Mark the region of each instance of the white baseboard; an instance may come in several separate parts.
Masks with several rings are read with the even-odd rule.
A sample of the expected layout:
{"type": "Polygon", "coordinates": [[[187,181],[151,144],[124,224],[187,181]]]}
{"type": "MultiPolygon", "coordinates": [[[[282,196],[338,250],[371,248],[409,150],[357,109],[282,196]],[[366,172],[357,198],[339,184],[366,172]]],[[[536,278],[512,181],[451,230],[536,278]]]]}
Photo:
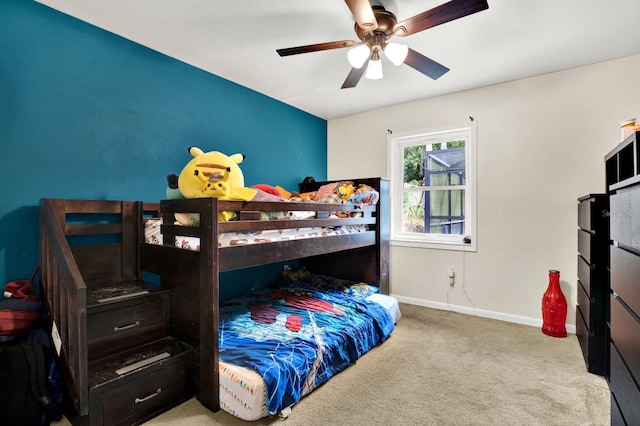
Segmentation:
{"type": "MultiPolygon", "coordinates": [[[[497,312],[478,309],[472,307],[453,305],[445,303],[407,297],[392,294],[399,302],[414,305],[436,309],[450,311],[465,314],[515,323],[542,328],[542,318],[532,318],[497,312]]],[[[575,334],[576,328],[574,324],[565,324],[567,333],[575,334]]]]}

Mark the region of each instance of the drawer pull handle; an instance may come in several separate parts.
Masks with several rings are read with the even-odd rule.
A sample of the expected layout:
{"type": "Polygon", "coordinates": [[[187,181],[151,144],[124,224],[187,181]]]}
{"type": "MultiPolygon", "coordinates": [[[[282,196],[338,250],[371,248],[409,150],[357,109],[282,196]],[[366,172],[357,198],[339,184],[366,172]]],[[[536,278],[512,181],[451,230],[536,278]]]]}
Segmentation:
{"type": "Polygon", "coordinates": [[[114,332],[122,331],[128,329],[141,325],[140,324],[139,320],[134,323],[123,326],[115,326],[114,328],[114,332]]]}
{"type": "Polygon", "coordinates": [[[153,393],[143,398],[135,398],[135,404],[137,404],[145,402],[155,397],[161,393],[161,388],[158,388],[155,393],[153,393]]]}

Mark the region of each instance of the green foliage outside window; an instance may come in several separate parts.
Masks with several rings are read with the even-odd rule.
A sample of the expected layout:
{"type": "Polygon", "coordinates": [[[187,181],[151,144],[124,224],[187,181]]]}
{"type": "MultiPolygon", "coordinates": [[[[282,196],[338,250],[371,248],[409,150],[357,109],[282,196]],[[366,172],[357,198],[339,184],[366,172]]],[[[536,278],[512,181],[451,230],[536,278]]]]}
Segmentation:
{"type": "Polygon", "coordinates": [[[413,146],[405,148],[404,167],[404,182],[410,184],[415,183],[410,186],[420,186],[422,180],[424,176],[424,159],[425,145],[420,146],[413,146]]]}

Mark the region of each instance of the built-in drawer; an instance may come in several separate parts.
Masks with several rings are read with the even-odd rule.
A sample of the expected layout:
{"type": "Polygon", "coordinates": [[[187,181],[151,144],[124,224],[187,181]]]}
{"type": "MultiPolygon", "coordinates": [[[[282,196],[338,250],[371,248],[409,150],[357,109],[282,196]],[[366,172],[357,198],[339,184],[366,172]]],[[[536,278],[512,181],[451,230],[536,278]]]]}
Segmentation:
{"type": "Polygon", "coordinates": [[[182,342],[171,337],[166,337],[143,345],[90,362],[88,367],[90,400],[90,425],[120,425],[138,424],[188,399],[193,393],[187,378],[191,375],[190,367],[192,360],[192,348],[182,342]]]}
{"type": "Polygon", "coordinates": [[[579,199],[578,208],[578,226],[583,229],[590,231],[603,232],[603,226],[605,226],[608,216],[607,199],[605,194],[592,194],[579,199]]]}
{"type": "Polygon", "coordinates": [[[578,228],[578,252],[588,263],[592,263],[592,235],[588,232],[578,228]]]}
{"type": "Polygon", "coordinates": [[[585,322],[587,329],[591,328],[590,322],[591,300],[589,296],[586,292],[582,285],[578,285],[578,292],[577,297],[578,305],[584,317],[585,322]]]}
{"type": "Polygon", "coordinates": [[[578,279],[584,288],[584,289],[589,296],[591,293],[591,280],[592,270],[589,264],[580,256],[578,256],[578,266],[577,271],[578,279]]]}
{"type": "Polygon", "coordinates": [[[619,410],[624,418],[630,424],[637,424],[638,419],[640,419],[640,391],[634,382],[615,347],[615,344],[611,343],[610,348],[610,371],[609,384],[611,392],[614,394],[619,410]]]}
{"type": "Polygon", "coordinates": [[[582,312],[580,306],[576,306],[576,334],[584,357],[586,362],[588,359],[588,355],[589,351],[588,349],[590,333],[582,312]]]}
{"type": "Polygon", "coordinates": [[[611,289],[617,293],[620,297],[635,313],[640,314],[640,257],[634,254],[614,246],[611,246],[611,271],[616,271],[610,275],[610,281],[611,289]]]}
{"type": "Polygon", "coordinates": [[[620,300],[612,295],[610,307],[610,336],[625,362],[635,380],[640,382],[640,324],[624,306],[620,302],[620,300]]]}
{"type": "Polygon", "coordinates": [[[183,400],[187,392],[187,376],[186,367],[183,358],[169,359],[161,370],[142,375],[124,385],[104,393],[103,400],[104,425],[130,425],[148,418],[174,406],[176,402],[183,400]]]}
{"type": "Polygon", "coordinates": [[[580,199],[578,205],[578,226],[586,230],[593,230],[592,221],[591,219],[592,215],[592,210],[594,202],[594,198],[589,198],[585,199],[580,199]]]}
{"type": "Polygon", "coordinates": [[[640,251],[640,185],[636,185],[631,187],[618,190],[617,192],[610,197],[610,238],[620,244],[634,249],[640,251]]]}
{"type": "Polygon", "coordinates": [[[93,360],[103,356],[117,352],[127,348],[149,342],[164,336],[168,325],[168,299],[165,294],[151,297],[147,297],[135,303],[131,301],[117,308],[95,312],[90,312],[87,316],[87,327],[89,359],[93,360]]]}

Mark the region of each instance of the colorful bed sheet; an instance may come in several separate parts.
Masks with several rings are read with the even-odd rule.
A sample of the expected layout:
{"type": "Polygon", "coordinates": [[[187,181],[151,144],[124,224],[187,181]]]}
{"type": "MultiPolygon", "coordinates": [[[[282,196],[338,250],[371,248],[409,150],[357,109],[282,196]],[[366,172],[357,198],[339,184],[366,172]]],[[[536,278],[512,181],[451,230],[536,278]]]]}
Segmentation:
{"type": "Polygon", "coordinates": [[[268,412],[271,416],[292,405],[312,390],[346,368],[366,352],[386,339],[394,329],[394,320],[386,309],[378,303],[367,301],[366,297],[376,292],[377,288],[363,283],[341,280],[319,275],[312,275],[296,281],[282,280],[275,286],[223,302],[220,307],[220,323],[219,340],[221,361],[253,370],[262,376],[266,384],[268,412]]]}

